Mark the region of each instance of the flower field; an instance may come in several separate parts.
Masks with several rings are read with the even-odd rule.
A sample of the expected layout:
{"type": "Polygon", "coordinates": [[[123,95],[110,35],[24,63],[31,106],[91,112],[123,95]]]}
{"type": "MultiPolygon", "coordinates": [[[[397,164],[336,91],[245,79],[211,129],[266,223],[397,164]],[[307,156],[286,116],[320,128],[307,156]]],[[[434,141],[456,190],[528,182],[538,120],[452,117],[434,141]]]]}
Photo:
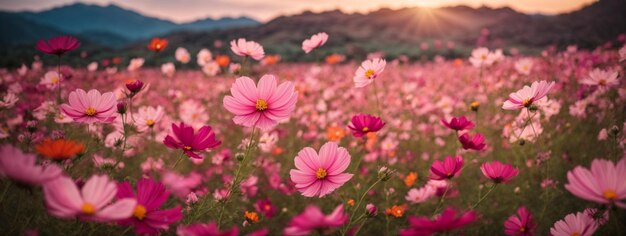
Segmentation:
{"type": "MultiPolygon", "coordinates": [[[[178,48],[172,61],[156,69],[142,66],[149,56],[124,62],[96,61],[83,68],[62,63],[66,58],[75,56],[80,43],[73,37],[63,36],[38,42],[39,56],[60,62],[46,65],[41,60],[20,68],[0,70],[2,94],[0,124],[0,235],[449,235],[622,235],[626,230],[626,106],[626,90],[623,79],[626,68],[626,47],[585,50],[571,46],[564,50],[548,48],[538,55],[524,55],[477,47],[467,58],[437,58],[431,61],[411,61],[406,58],[386,59],[382,53],[371,53],[369,58],[356,61],[339,54],[326,55],[314,63],[282,62],[277,55],[267,55],[260,44],[245,39],[233,40],[227,53],[217,54],[212,48],[194,52],[155,37],[145,50],[156,55],[168,47],[178,48]],[[178,69],[182,65],[199,65],[178,69]]],[[[314,53],[331,36],[321,32],[302,42],[302,54],[314,53]]]]}

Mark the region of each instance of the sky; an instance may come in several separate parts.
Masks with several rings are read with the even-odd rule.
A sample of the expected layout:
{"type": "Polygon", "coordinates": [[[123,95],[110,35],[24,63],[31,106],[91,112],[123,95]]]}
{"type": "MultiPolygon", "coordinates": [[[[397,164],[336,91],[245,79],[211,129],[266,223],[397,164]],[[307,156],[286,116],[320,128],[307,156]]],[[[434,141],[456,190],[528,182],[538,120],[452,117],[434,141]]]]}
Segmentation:
{"type": "Polygon", "coordinates": [[[210,17],[217,18],[227,16],[235,17],[246,16],[262,21],[268,21],[278,16],[296,14],[306,10],[317,12],[328,10],[339,9],[345,12],[366,12],[385,7],[394,9],[405,7],[436,7],[462,5],[477,7],[483,6],[498,7],[508,6],[520,12],[529,13],[555,14],[573,11],[598,0],[0,0],[0,10],[7,11],[39,11],[78,2],[101,5],[115,4],[125,8],[139,12],[145,15],[169,20],[180,23],[210,17]]]}

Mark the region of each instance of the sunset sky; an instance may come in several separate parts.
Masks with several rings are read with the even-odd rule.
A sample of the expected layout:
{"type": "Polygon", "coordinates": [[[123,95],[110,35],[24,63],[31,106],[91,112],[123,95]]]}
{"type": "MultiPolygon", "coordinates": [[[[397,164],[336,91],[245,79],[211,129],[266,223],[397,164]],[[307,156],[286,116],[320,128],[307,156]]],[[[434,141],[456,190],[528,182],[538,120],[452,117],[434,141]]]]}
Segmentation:
{"type": "Polygon", "coordinates": [[[128,9],[134,10],[146,15],[153,16],[178,22],[186,22],[207,17],[240,16],[248,16],[261,21],[266,21],[280,15],[300,13],[305,10],[320,11],[335,9],[340,9],[347,12],[365,12],[384,7],[395,8],[419,6],[424,7],[436,7],[456,5],[465,5],[476,7],[483,5],[494,7],[508,6],[516,10],[527,13],[555,14],[571,11],[598,0],[396,0],[392,1],[384,0],[260,0],[180,0],[176,1],[168,0],[84,0],[80,1],[72,0],[1,0],[0,5],[0,10],[17,11],[28,10],[39,11],[77,2],[81,2],[102,5],[113,3],[128,9]]]}

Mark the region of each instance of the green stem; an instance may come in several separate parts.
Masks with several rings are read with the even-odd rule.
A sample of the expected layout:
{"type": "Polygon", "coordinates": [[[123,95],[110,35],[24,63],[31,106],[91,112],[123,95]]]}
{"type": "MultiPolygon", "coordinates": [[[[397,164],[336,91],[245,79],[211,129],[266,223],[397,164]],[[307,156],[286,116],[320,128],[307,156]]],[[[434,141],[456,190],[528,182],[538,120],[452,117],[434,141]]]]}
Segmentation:
{"type": "Polygon", "coordinates": [[[437,214],[437,213],[443,205],[444,202],[447,195],[448,191],[450,188],[450,186],[446,186],[446,188],[437,205],[433,213],[433,215],[437,214]]]}
{"type": "Polygon", "coordinates": [[[181,154],[177,160],[173,165],[171,169],[174,169],[183,158],[185,153],[183,152],[181,152],[181,154]]]}
{"type": "Polygon", "coordinates": [[[382,181],[381,177],[380,179],[379,177],[376,182],[375,182],[371,185],[369,187],[366,191],[364,191],[356,205],[351,214],[350,217],[349,223],[346,226],[342,233],[342,235],[346,235],[345,234],[350,227],[353,222],[355,222],[354,218],[353,217],[355,214],[357,210],[359,210],[361,203],[362,205],[363,200],[368,192],[370,192],[378,183],[382,181]]]}
{"type": "Polygon", "coordinates": [[[472,209],[474,209],[487,197],[498,184],[494,184],[488,191],[488,192],[479,199],[471,208],[472,209]]]}
{"type": "Polygon", "coordinates": [[[374,88],[374,95],[376,99],[376,102],[378,115],[382,120],[382,115],[380,103],[378,95],[378,91],[375,79],[372,83],[374,88]]]}

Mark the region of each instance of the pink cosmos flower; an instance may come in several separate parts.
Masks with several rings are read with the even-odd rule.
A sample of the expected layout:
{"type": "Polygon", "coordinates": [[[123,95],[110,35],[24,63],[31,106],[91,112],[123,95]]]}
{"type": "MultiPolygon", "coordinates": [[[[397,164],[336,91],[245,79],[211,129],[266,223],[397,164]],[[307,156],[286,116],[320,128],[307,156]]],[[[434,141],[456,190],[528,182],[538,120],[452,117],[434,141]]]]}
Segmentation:
{"type": "Polygon", "coordinates": [[[521,89],[516,92],[510,94],[508,100],[504,102],[502,108],[506,110],[515,110],[524,108],[528,108],[536,101],[544,98],[547,94],[552,88],[556,82],[549,82],[545,81],[533,82],[530,87],[526,85],[521,89]]]}
{"type": "Polygon", "coordinates": [[[158,210],[167,200],[169,195],[162,183],[149,179],[142,179],[137,182],[137,194],[134,193],[131,186],[128,182],[124,182],[118,185],[117,199],[136,199],[137,203],[134,209],[133,214],[130,218],[118,221],[120,225],[134,225],[136,234],[141,235],[148,234],[153,235],[158,234],[160,229],[167,230],[170,225],[182,219],[181,207],[176,207],[165,210],[158,210]]]}
{"type": "Polygon", "coordinates": [[[60,108],[65,115],[72,118],[74,121],[83,123],[106,122],[111,122],[115,120],[115,116],[117,109],[117,102],[114,93],[110,92],[102,94],[97,90],[94,89],[87,92],[81,89],[76,90],[71,92],[69,96],[69,104],[62,104],[60,108]]]}
{"type": "Polygon", "coordinates": [[[183,198],[187,196],[194,189],[198,187],[202,182],[202,176],[195,172],[191,172],[188,176],[183,176],[169,171],[164,173],[162,179],[162,183],[167,186],[167,187],[172,193],[178,197],[183,198]]]}
{"type": "Polygon", "coordinates": [[[180,225],[177,229],[176,234],[179,236],[237,236],[239,232],[238,228],[234,225],[230,230],[224,231],[219,231],[216,223],[212,222],[206,224],[194,224],[186,226],[180,225]]]}
{"type": "Polygon", "coordinates": [[[304,40],[302,43],[302,48],[307,54],[313,50],[325,44],[328,38],[328,34],[325,33],[325,32],[321,32],[314,35],[309,39],[304,40]]]}
{"type": "Polygon", "coordinates": [[[466,118],[465,116],[460,116],[462,117],[453,117],[449,122],[444,119],[441,119],[441,123],[445,126],[453,130],[457,131],[468,130],[473,128],[474,127],[474,123],[466,118]]]}
{"type": "Polygon", "coordinates": [[[75,38],[71,36],[57,36],[46,41],[42,39],[39,40],[36,45],[36,49],[41,52],[48,54],[52,54],[60,56],[66,53],[75,49],[80,46],[80,42],[75,38]]]}
{"type": "Polygon", "coordinates": [[[367,60],[362,63],[355,73],[353,80],[355,84],[355,87],[359,88],[364,87],[368,85],[374,81],[384,70],[387,62],[383,59],[377,58],[375,59],[367,60]]]}
{"type": "Polygon", "coordinates": [[[63,176],[57,178],[43,185],[43,191],[45,198],[45,202],[49,213],[60,218],[72,218],[77,216],[84,220],[105,222],[125,219],[131,216],[137,203],[135,199],[123,199],[111,204],[118,190],[117,185],[114,181],[110,181],[107,175],[100,176],[94,175],[88,180],[80,190],[71,178],[63,176]]]}
{"type": "Polygon", "coordinates": [[[435,195],[437,191],[435,187],[428,185],[425,186],[419,189],[414,188],[410,189],[405,198],[408,201],[414,204],[421,203],[425,202],[426,201],[435,195]]]}
{"type": "Polygon", "coordinates": [[[59,166],[55,164],[49,164],[45,166],[37,165],[36,162],[37,159],[35,155],[31,154],[25,154],[19,149],[10,145],[6,144],[0,147],[0,177],[7,177],[21,183],[31,185],[40,185],[53,180],[61,176],[63,172],[59,166]]]}
{"type": "Polygon", "coordinates": [[[271,75],[264,75],[260,80],[256,87],[253,80],[247,77],[241,77],[237,78],[231,89],[232,96],[225,96],[223,102],[224,107],[236,116],[232,119],[236,124],[248,127],[257,127],[265,131],[269,130],[278,124],[278,122],[288,119],[295,108],[297,100],[297,94],[294,89],[294,85],[290,82],[284,82],[277,86],[276,76],[271,75]]]}
{"type": "Polygon", "coordinates": [[[336,142],[328,142],[320,148],[319,154],[312,148],[306,147],[299,152],[295,158],[295,165],[297,169],[290,170],[291,179],[296,185],[297,190],[301,192],[303,196],[310,197],[317,196],[322,197],[330,193],[341,186],[346,182],[352,178],[353,174],[343,173],[350,164],[351,157],[346,149],[338,146],[336,142]]]}
{"type": "Polygon", "coordinates": [[[277,209],[272,203],[269,198],[265,198],[267,199],[258,199],[254,205],[255,210],[258,212],[262,213],[265,217],[270,218],[271,218],[276,215],[277,211],[277,209]]]}
{"type": "Polygon", "coordinates": [[[534,222],[532,214],[524,207],[520,207],[517,212],[517,215],[512,215],[505,221],[504,226],[505,227],[504,234],[511,236],[533,236],[535,230],[537,226],[537,222],[534,222]]]}
{"type": "Polygon", "coordinates": [[[481,134],[475,134],[472,138],[468,133],[464,133],[464,134],[458,137],[458,139],[462,145],[463,149],[467,150],[469,149],[479,151],[483,150],[486,146],[485,142],[484,144],[485,139],[483,135],[481,134]]]}
{"type": "Polygon", "coordinates": [[[626,199],[626,184],[623,183],[626,178],[626,158],[622,158],[616,165],[612,162],[608,160],[598,159],[593,159],[590,170],[580,166],[576,167],[567,173],[568,184],[564,185],[566,189],[577,197],[590,201],[603,204],[616,204],[618,207],[626,209],[626,203],[619,202],[626,199]]]}
{"type": "Polygon", "coordinates": [[[429,178],[435,180],[439,180],[450,179],[459,175],[464,164],[464,159],[460,156],[453,157],[449,156],[442,161],[440,159],[433,162],[430,168],[430,174],[429,178]]]}
{"type": "Polygon", "coordinates": [[[135,120],[134,122],[136,127],[139,132],[143,132],[154,127],[156,123],[160,121],[164,114],[164,110],[162,106],[155,107],[143,107],[139,108],[137,114],[134,116],[135,120]]]}
{"type": "Polygon", "coordinates": [[[250,57],[258,61],[262,59],[265,55],[264,50],[262,46],[256,42],[252,41],[247,41],[243,38],[239,38],[237,41],[233,40],[230,42],[233,53],[240,56],[250,57]]]}
{"type": "Polygon", "coordinates": [[[283,231],[283,234],[287,236],[294,235],[308,235],[315,230],[326,230],[336,228],[341,226],[348,221],[348,215],[343,213],[343,205],[340,205],[335,208],[332,213],[326,216],[323,213],[318,207],[313,205],[309,205],[304,211],[303,213],[294,217],[283,231]]]}
{"type": "Polygon", "coordinates": [[[380,118],[375,116],[364,114],[358,114],[353,116],[350,123],[348,127],[352,132],[353,136],[357,137],[361,137],[371,132],[376,132],[383,128],[385,124],[380,118]]]}
{"type": "Polygon", "coordinates": [[[598,227],[598,225],[594,219],[587,214],[583,212],[579,212],[577,213],[573,213],[568,215],[562,220],[557,221],[554,225],[550,230],[551,235],[556,236],[570,236],[574,235],[581,236],[590,236],[594,234],[598,227]]]}
{"type": "Polygon", "coordinates": [[[519,174],[519,169],[514,167],[509,164],[504,164],[496,160],[497,161],[487,162],[482,164],[480,168],[484,176],[490,179],[496,183],[506,183],[519,174]]]}
{"type": "Polygon", "coordinates": [[[443,211],[440,215],[431,220],[427,216],[419,217],[409,216],[409,228],[400,230],[400,236],[414,236],[431,235],[435,233],[450,231],[462,227],[475,221],[477,218],[475,211],[459,212],[450,207],[443,211]]]}
{"type": "Polygon", "coordinates": [[[174,136],[168,134],[165,138],[163,142],[167,147],[174,149],[180,149],[189,157],[199,159],[203,158],[196,152],[202,152],[210,148],[214,148],[221,144],[221,141],[217,141],[215,138],[215,134],[210,126],[202,126],[195,135],[193,127],[187,126],[182,121],[178,127],[175,123],[172,123],[172,129],[174,136]]]}
{"type": "Polygon", "coordinates": [[[599,69],[596,68],[589,73],[589,76],[581,80],[580,83],[582,84],[594,86],[605,87],[613,87],[619,85],[619,80],[617,79],[618,75],[618,71],[606,71],[599,69]]]}

